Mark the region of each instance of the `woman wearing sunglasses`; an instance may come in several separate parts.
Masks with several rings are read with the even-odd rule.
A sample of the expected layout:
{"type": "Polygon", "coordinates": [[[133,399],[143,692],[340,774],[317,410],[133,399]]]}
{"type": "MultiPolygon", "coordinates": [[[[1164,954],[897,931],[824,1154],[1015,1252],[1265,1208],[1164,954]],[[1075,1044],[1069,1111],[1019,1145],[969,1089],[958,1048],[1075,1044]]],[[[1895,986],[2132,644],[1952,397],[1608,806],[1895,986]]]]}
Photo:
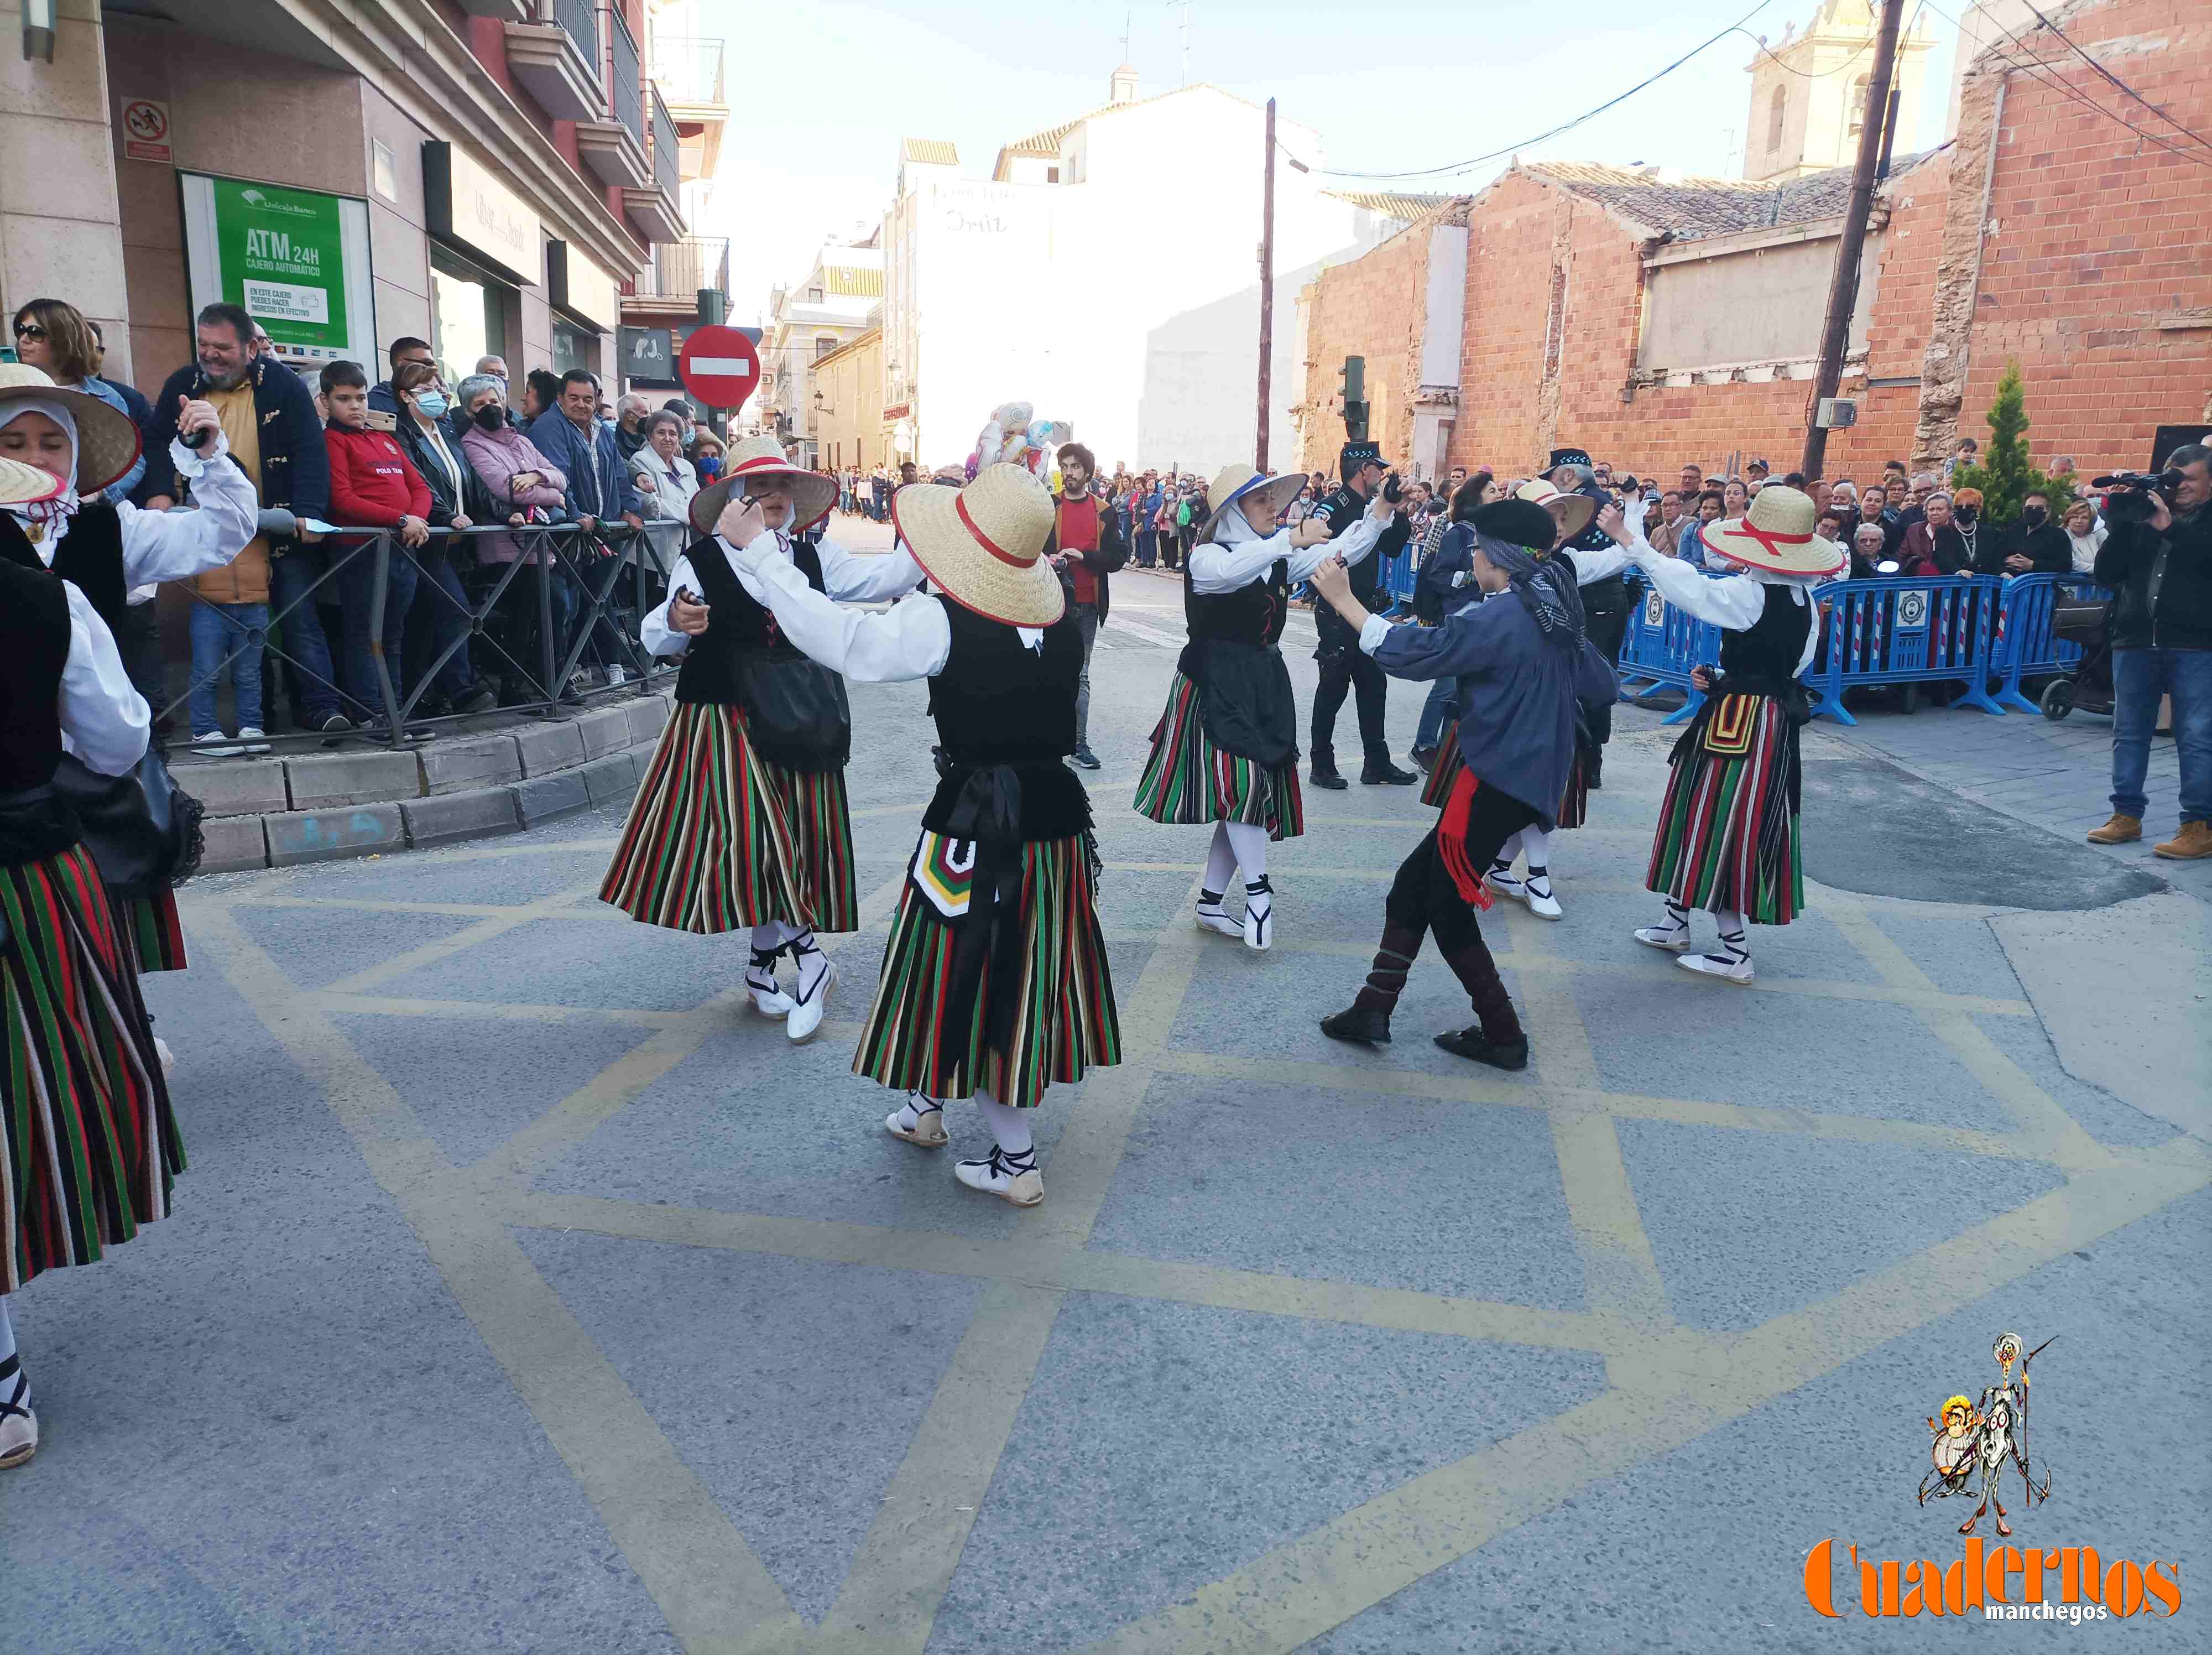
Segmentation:
{"type": "MultiPolygon", "coordinates": [[[[52,299],[36,298],[21,306],[13,319],[13,338],[17,361],[42,369],[58,386],[93,395],[131,418],[131,411],[119,392],[98,376],[105,353],[90,322],[70,304],[52,299]]],[[[100,491],[100,496],[112,504],[127,499],[145,473],[143,453],[122,476],[100,491]]]]}

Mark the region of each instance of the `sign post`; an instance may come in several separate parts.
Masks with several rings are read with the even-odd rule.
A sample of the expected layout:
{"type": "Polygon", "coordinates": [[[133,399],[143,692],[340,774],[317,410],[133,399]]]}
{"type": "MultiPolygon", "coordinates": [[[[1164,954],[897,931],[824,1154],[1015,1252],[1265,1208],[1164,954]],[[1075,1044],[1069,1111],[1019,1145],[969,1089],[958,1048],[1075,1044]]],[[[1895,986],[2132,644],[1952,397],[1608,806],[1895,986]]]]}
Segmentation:
{"type": "Polygon", "coordinates": [[[678,374],[685,389],[703,405],[735,413],[759,386],[759,357],[752,341],[736,327],[715,324],[695,329],[685,342],[678,360],[678,374]]]}

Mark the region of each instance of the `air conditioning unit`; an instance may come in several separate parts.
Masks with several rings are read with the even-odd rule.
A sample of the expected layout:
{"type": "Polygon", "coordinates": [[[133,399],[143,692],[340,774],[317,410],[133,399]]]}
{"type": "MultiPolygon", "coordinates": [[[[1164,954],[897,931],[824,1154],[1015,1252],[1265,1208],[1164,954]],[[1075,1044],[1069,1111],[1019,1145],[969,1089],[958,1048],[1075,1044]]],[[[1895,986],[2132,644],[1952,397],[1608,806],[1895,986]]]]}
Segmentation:
{"type": "Polygon", "coordinates": [[[1842,429],[1855,426],[1859,407],[1856,399],[1846,398],[1824,398],[1817,402],[1814,423],[1817,427],[1826,429],[1842,429]]]}

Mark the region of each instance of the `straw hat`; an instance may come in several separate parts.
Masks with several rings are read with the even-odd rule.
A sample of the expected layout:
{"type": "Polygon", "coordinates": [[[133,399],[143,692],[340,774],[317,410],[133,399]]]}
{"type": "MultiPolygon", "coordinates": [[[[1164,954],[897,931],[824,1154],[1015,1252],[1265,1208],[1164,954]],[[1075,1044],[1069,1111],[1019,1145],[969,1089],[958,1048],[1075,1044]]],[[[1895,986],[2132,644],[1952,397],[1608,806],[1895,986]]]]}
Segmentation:
{"type": "Polygon", "coordinates": [[[1202,538],[1208,539],[1232,505],[1256,491],[1266,490],[1268,516],[1277,518],[1310,479],[1302,472],[1269,478],[1249,465],[1237,463],[1224,466],[1214,478],[1208,494],[1215,507],[1203,527],[1202,538]]]}
{"type": "Polygon", "coordinates": [[[1817,578],[1835,574],[1848,563],[1845,549],[1815,534],[1819,512],[1809,495],[1785,485],[1770,484],[1753,500],[1745,517],[1708,524],[1701,532],[1705,549],[1741,566],[1790,576],[1817,578]]]}
{"type": "Polygon", "coordinates": [[[64,487],[64,480],[40,468],[0,457],[0,509],[47,501],[61,495],[64,487]]]}
{"type": "Polygon", "coordinates": [[[710,535],[735,490],[742,500],[747,481],[774,474],[783,478],[793,505],[793,530],[822,519],[838,501],[838,486],[835,480],[793,465],[775,438],[763,435],[739,440],[727,447],[723,472],[714,484],[701,490],[691,502],[690,520],[696,533],[710,535]]]}
{"type": "Polygon", "coordinates": [[[91,393],[58,387],[41,368],[21,363],[0,363],[0,418],[9,411],[8,404],[46,399],[60,404],[71,413],[77,429],[76,489],[82,494],[94,494],[121,478],[137,460],[143,449],[137,424],[126,415],[91,393]]]}
{"type": "Polygon", "coordinates": [[[1056,520],[1054,502],[1043,484],[1022,465],[999,463],[984,468],[974,481],[959,489],[935,484],[909,484],[893,496],[893,521],[899,535],[933,583],[965,607],[992,620],[1018,626],[1045,627],[1060,620],[1065,610],[1065,593],[1056,571],[1040,555],[1056,520]]]}
{"type": "Polygon", "coordinates": [[[1584,495],[1564,495],[1548,482],[1540,478],[1523,484],[1514,497],[1531,502],[1549,510],[1560,525],[1562,538],[1571,538],[1587,527],[1596,513],[1596,502],[1584,495]]]}

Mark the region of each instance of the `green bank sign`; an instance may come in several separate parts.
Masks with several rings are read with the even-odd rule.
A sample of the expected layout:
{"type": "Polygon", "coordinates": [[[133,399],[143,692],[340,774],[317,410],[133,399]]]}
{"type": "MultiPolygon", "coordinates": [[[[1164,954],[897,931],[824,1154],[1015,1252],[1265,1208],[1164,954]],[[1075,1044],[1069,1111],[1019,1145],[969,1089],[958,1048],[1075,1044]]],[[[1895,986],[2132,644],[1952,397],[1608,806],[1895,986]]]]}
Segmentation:
{"type": "Polygon", "coordinates": [[[296,360],[371,359],[367,311],[368,294],[366,204],[349,198],[269,184],[187,174],[182,180],[195,307],[218,298],[242,307],[264,327],[283,356],[296,360]]]}

